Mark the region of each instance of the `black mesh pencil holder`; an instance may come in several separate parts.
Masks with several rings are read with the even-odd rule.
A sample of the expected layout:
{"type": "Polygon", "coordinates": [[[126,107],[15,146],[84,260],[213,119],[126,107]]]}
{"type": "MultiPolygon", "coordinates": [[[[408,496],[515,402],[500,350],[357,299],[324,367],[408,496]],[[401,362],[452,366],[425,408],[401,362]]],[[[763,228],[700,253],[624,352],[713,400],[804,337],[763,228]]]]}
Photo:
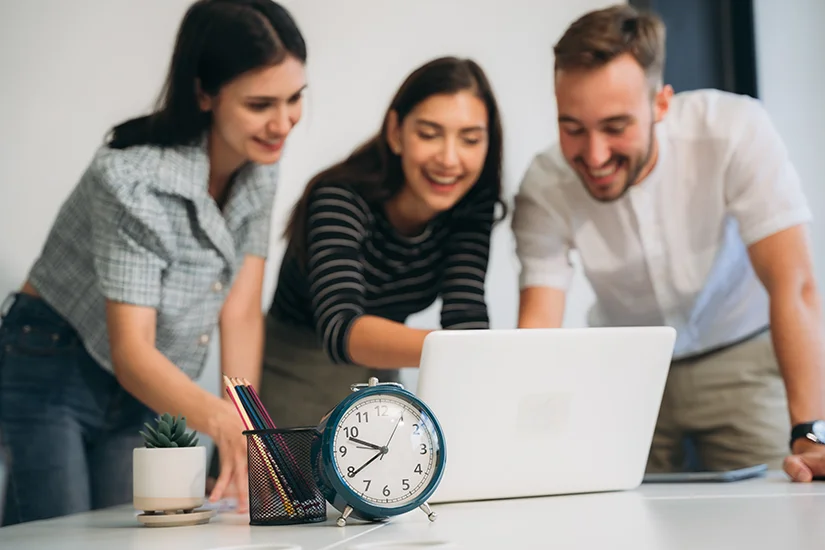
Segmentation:
{"type": "Polygon", "coordinates": [[[250,525],[284,525],[326,521],[327,515],[326,501],[315,483],[311,468],[311,450],[314,428],[249,430],[242,433],[247,436],[250,525]]]}

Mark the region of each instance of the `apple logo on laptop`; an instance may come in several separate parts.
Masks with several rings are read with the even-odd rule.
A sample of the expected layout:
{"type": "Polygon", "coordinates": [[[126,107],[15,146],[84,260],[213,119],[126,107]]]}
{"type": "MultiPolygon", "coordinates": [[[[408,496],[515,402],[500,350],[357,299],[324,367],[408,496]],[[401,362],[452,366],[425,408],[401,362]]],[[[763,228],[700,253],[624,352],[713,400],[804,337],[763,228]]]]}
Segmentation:
{"type": "Polygon", "coordinates": [[[568,424],[572,399],[572,394],[564,392],[547,392],[538,394],[533,394],[525,396],[519,401],[517,409],[516,428],[521,434],[546,436],[550,434],[560,434],[565,431],[568,424]]]}

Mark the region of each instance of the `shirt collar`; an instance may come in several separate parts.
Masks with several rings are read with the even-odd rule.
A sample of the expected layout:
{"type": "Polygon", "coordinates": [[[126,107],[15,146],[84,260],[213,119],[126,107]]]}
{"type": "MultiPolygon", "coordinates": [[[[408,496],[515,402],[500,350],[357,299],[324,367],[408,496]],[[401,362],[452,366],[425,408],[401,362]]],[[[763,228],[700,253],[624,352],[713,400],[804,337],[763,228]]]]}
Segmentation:
{"type": "Polygon", "coordinates": [[[215,246],[231,264],[235,258],[234,244],[230,231],[234,227],[240,226],[247,217],[257,215],[261,209],[272,208],[279,167],[249,163],[241,168],[236,177],[225,209],[222,213],[208,191],[208,182],[210,167],[207,136],[205,133],[195,144],[172,147],[163,150],[157,179],[153,184],[161,191],[182,197],[193,203],[199,223],[215,246]]]}

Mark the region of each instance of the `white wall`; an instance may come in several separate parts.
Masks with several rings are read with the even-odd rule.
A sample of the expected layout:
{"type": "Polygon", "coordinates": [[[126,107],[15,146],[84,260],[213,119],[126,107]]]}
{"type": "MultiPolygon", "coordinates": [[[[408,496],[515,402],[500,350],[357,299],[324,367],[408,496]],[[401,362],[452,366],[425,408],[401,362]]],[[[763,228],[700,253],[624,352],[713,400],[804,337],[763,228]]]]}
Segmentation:
{"type": "Polygon", "coordinates": [[[795,0],[786,4],[775,0],[755,0],[758,84],[759,94],[784,140],[801,179],[815,218],[812,228],[813,254],[820,293],[825,294],[825,188],[822,175],[823,141],[822,137],[825,126],[825,104],[822,99],[825,88],[825,34],[821,31],[825,20],[825,3],[821,0],[795,0]]]}
{"type": "MultiPolygon", "coordinates": [[[[283,246],[279,238],[286,215],[311,174],[342,156],[378,128],[385,106],[404,77],[419,64],[446,53],[473,57],[486,69],[499,98],[505,128],[505,179],[509,199],[533,154],[555,139],[555,108],[552,84],[552,45],[568,23],[585,11],[609,4],[608,0],[510,0],[504,3],[475,0],[417,0],[413,2],[378,0],[287,0],[287,4],[305,34],[309,48],[307,109],[285,150],[282,179],[276,201],[271,260],[266,283],[266,303],[271,299],[283,246]]],[[[182,0],[30,0],[0,3],[0,249],[0,297],[20,285],[40,249],[57,211],[111,125],[150,108],[163,79],[177,26],[189,2],[182,0]]],[[[505,222],[495,232],[488,283],[491,318],[495,328],[515,326],[517,310],[517,271],[509,228],[505,222]]],[[[588,284],[578,277],[569,302],[567,324],[581,325],[591,297],[588,284]]],[[[414,326],[437,326],[437,311],[433,308],[411,320],[414,326]]],[[[214,360],[202,383],[214,391],[218,387],[214,360]]]]}
{"type": "MultiPolygon", "coordinates": [[[[312,173],[343,155],[376,129],[389,98],[409,70],[432,57],[445,54],[470,55],[482,64],[492,80],[502,108],[506,137],[505,183],[510,197],[533,153],[555,139],[555,109],[551,75],[552,45],[569,22],[585,11],[611,3],[607,0],[509,0],[506,4],[473,0],[418,0],[414,2],[379,0],[286,0],[307,38],[309,49],[307,109],[285,152],[282,180],[276,202],[271,261],[266,284],[266,303],[272,294],[283,245],[278,238],[287,212],[312,173]]],[[[111,124],[149,109],[163,80],[176,29],[189,0],[28,0],[24,2],[0,2],[0,292],[0,297],[20,285],[42,244],[55,214],[111,124]]],[[[825,51],[825,36],[818,29],[825,17],[825,1],[796,0],[792,11],[773,0],[756,0],[760,93],[790,148],[815,213],[814,248],[820,286],[825,289],[825,188],[819,185],[819,131],[825,127],[825,113],[819,96],[825,87],[825,71],[819,56],[825,51]]],[[[495,232],[488,286],[492,324],[497,328],[514,326],[517,308],[516,270],[509,229],[505,222],[495,232]]],[[[580,274],[575,278],[565,324],[582,327],[592,293],[580,274]]],[[[432,309],[410,320],[415,326],[435,326],[438,311],[432,309]]],[[[218,388],[214,361],[202,384],[211,389],[218,388]]]]}

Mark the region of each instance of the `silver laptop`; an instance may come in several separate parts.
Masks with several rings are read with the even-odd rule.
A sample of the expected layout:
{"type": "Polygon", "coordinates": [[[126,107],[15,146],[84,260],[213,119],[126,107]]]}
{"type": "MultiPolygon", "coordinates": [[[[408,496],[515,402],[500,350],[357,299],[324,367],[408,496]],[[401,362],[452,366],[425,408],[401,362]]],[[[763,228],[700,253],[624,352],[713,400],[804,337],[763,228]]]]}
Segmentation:
{"type": "Polygon", "coordinates": [[[444,429],[447,462],[444,476],[430,503],[626,490],[638,487],[642,481],[677,334],[672,327],[624,327],[618,328],[470,330],[436,331],[425,338],[416,394],[430,406],[444,429]]]}

